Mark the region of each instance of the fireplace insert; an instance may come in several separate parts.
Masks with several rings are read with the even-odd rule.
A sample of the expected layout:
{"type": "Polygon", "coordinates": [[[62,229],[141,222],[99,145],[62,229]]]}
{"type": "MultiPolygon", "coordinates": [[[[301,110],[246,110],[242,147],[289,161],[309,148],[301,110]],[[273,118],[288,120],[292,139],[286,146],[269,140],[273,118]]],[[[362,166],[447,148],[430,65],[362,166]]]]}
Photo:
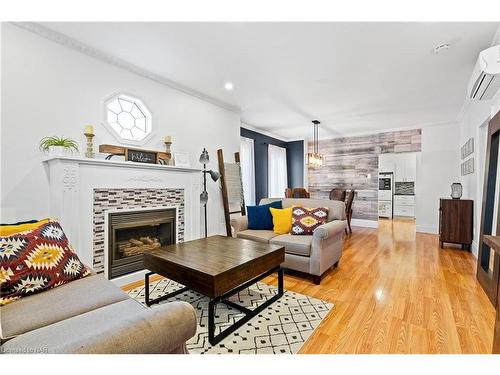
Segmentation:
{"type": "Polygon", "coordinates": [[[143,261],[143,253],[167,245],[172,244],[176,242],[176,208],[167,208],[165,209],[143,210],[126,211],[122,212],[118,211],[108,213],[108,229],[107,269],[108,278],[111,279],[145,269],[144,268],[143,261]]]}

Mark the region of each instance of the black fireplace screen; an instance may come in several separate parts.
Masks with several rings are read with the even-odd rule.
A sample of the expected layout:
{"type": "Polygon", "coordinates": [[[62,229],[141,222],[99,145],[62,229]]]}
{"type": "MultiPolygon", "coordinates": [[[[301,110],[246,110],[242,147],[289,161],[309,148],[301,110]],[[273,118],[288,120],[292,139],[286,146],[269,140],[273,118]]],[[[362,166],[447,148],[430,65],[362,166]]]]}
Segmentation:
{"type": "Polygon", "coordinates": [[[143,260],[143,253],[176,242],[176,219],[175,215],[176,209],[170,209],[124,212],[117,212],[109,213],[108,228],[108,278],[111,279],[144,269],[143,260]]]}

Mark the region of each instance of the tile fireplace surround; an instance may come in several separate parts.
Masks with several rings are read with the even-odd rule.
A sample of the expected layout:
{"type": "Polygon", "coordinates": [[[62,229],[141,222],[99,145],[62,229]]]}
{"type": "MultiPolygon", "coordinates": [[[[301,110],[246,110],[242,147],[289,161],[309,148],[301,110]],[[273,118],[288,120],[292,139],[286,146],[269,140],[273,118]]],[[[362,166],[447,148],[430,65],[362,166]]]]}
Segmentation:
{"type": "MultiPolygon", "coordinates": [[[[81,260],[92,267],[98,272],[103,272],[105,268],[104,260],[105,242],[103,236],[104,225],[103,220],[106,209],[115,209],[121,205],[125,210],[178,206],[178,238],[186,240],[200,238],[200,213],[199,194],[201,186],[201,170],[169,166],[97,159],[66,157],[56,157],[44,160],[49,179],[51,216],[59,218],[68,237],[81,260]],[[100,202],[96,211],[95,202],[100,202]],[[114,193],[110,199],[110,192],[114,193]]],[[[117,284],[121,285],[142,278],[144,271],[114,279],[117,284]]]]}
{"type": "Polygon", "coordinates": [[[106,238],[107,217],[106,213],[119,211],[128,212],[132,212],[144,209],[157,209],[161,207],[166,209],[177,208],[177,222],[176,237],[178,242],[184,242],[184,189],[111,189],[108,188],[104,189],[94,189],[93,200],[93,269],[98,272],[107,271],[107,265],[105,253],[108,242],[106,238]]]}

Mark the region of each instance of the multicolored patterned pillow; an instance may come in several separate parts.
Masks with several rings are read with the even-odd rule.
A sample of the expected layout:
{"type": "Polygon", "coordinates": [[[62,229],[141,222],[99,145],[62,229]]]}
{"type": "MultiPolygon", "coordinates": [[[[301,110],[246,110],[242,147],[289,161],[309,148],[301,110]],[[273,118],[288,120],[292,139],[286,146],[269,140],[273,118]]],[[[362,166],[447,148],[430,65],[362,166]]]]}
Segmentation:
{"type": "Polygon", "coordinates": [[[57,220],[50,219],[43,221],[35,228],[0,237],[0,306],[5,305],[22,297],[41,292],[67,283],[75,279],[81,278],[90,274],[89,270],[82,263],[72,249],[64,232],[57,220]]]}
{"type": "Polygon", "coordinates": [[[314,230],[321,225],[327,222],[328,214],[328,207],[312,208],[297,207],[295,206],[292,211],[292,215],[293,221],[291,232],[292,235],[312,235],[314,230]]]}

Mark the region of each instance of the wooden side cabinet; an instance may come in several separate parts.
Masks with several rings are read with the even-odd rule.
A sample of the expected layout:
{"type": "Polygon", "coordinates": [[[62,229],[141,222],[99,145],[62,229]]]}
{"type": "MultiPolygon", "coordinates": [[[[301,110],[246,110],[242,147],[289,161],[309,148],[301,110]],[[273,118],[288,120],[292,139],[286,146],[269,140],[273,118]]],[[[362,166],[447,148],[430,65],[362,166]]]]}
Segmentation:
{"type": "Polygon", "coordinates": [[[473,237],[473,200],[457,199],[440,199],[439,216],[439,239],[441,248],[445,242],[450,243],[461,244],[463,249],[467,248],[470,251],[473,237]]]}

